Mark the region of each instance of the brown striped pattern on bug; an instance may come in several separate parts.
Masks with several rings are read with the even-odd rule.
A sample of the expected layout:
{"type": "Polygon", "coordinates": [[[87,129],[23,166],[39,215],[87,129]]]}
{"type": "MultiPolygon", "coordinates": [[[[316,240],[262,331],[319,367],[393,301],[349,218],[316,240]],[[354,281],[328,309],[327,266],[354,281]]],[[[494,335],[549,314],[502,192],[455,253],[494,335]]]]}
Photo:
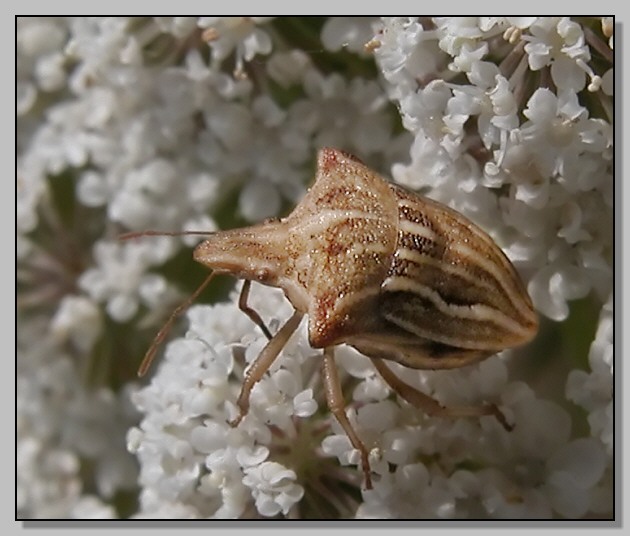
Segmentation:
{"type": "MultiPolygon", "coordinates": [[[[195,249],[194,258],[217,273],[227,273],[245,280],[239,305],[271,340],[247,370],[238,402],[239,413],[231,422],[235,427],[248,412],[250,391],[267,371],[306,314],[308,318],[308,336],[311,347],[323,349],[323,385],[329,407],[360,453],[367,487],[371,487],[369,452],[346,417],[343,395],[334,363],[334,346],[347,343],[372,359],[374,366],[398,395],[431,415],[460,416],[494,415],[509,430],[501,412],[492,404],[447,409],[391,372],[382,360],[393,361],[415,369],[439,369],[459,367],[474,363],[504,349],[524,344],[533,338],[539,325],[531,301],[515,268],[488,234],[453,209],[388,182],[350,154],[326,147],[319,152],[316,182],[289,216],[245,228],[212,233],[195,249]],[[293,316],[273,336],[257,313],[246,305],[251,281],[281,288],[295,309],[293,316]]],[[[158,335],[141,368],[144,373],[166,331],[182,305],[158,335]]]]}

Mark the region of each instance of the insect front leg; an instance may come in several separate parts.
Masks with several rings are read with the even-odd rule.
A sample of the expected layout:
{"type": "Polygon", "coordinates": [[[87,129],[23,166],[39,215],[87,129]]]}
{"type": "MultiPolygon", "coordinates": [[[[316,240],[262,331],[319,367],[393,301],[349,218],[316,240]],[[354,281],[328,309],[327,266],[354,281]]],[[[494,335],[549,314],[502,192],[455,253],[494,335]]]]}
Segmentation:
{"type": "Polygon", "coordinates": [[[243,284],[239,298],[238,307],[243,312],[260,328],[267,339],[271,339],[273,337],[260,316],[255,310],[248,306],[247,301],[251,285],[251,280],[245,279],[243,284]]]}
{"type": "Polygon", "coordinates": [[[336,418],[346,433],[353,447],[360,452],[362,468],[365,476],[366,486],[367,489],[372,489],[371,474],[371,470],[368,457],[368,452],[364,444],[360,439],[353,428],[345,412],[345,404],[342,390],[334,360],[334,347],[326,347],[324,351],[323,369],[322,373],[327,403],[330,410],[336,418]]]}
{"type": "Polygon", "coordinates": [[[507,421],[504,415],[495,404],[485,404],[477,406],[452,406],[446,407],[433,398],[402,381],[381,359],[375,358],[370,358],[373,364],[382,377],[396,393],[409,403],[419,409],[423,411],[429,416],[452,417],[450,418],[463,417],[477,417],[487,415],[493,415],[501,424],[506,430],[510,431],[514,428],[507,421]]]}
{"type": "Polygon", "coordinates": [[[258,382],[273,363],[293,333],[299,325],[304,314],[296,310],[289,319],[269,341],[260,354],[251,364],[246,370],[240,394],[237,400],[237,405],[239,409],[239,415],[228,423],[233,427],[237,426],[249,410],[249,400],[251,391],[256,383],[258,382]]]}

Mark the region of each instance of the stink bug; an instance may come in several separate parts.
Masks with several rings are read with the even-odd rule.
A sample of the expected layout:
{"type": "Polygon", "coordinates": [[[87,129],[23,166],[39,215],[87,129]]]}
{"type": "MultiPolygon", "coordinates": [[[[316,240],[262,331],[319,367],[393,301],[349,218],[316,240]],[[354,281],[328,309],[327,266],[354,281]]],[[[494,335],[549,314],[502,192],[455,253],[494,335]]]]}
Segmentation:
{"type": "MultiPolygon", "coordinates": [[[[244,228],[214,232],[194,250],[194,259],[213,271],[191,298],[177,309],[156,337],[138,372],[144,374],[172,323],[210,281],[214,274],[223,273],[245,280],[238,305],[264,332],[269,342],[247,370],[237,404],[240,413],[229,423],[235,427],[248,412],[250,391],[275,360],[306,314],[310,346],[323,349],[322,372],[327,404],[360,454],[367,488],[372,488],[368,451],[346,416],[343,396],[334,361],[334,346],[348,344],[369,358],[385,381],[405,400],[429,414],[453,417],[493,415],[509,430],[509,426],[496,405],[448,408],[404,382],[385,363],[390,360],[414,369],[449,369],[476,363],[501,350],[526,343],[537,333],[538,321],[530,299],[515,268],[488,234],[451,208],[390,183],[349,154],[326,147],[318,153],[318,167],[315,183],[289,216],[244,228]],[[271,334],[258,314],[246,304],[251,281],[281,288],[296,311],[275,334],[271,334]]],[[[128,237],[179,233],[143,232],[124,235],[128,237]]]]}

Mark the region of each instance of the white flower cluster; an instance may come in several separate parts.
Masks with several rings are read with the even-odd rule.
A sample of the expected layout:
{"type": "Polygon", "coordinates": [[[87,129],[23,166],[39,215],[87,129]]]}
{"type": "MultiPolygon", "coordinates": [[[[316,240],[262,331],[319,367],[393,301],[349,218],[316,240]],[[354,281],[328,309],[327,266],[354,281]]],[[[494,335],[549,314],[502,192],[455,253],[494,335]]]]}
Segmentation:
{"type": "MultiPolygon", "coordinates": [[[[297,449],[293,452],[300,429],[297,419],[311,416],[317,409],[312,389],[297,390],[306,382],[302,375],[303,362],[313,363],[305,337],[285,347],[284,356],[252,392],[252,410],[238,428],[229,427],[227,419],[235,416],[235,402],[239,386],[230,378],[236,373],[242,375],[244,362],[251,362],[266,342],[266,337],[252,329],[251,321],[232,304],[220,304],[213,307],[195,306],[188,311],[190,327],[185,337],[170,343],[159,371],[151,384],[133,397],[136,405],[145,415],[140,427],[132,429],[128,435],[129,449],[137,454],[141,464],[141,517],[163,517],[175,504],[192,517],[238,517],[248,513],[253,497],[258,514],[265,516],[287,513],[303,497],[304,489],[296,480],[296,471],[269,459],[272,448],[298,462],[305,453],[297,449]]],[[[272,329],[289,315],[290,307],[279,291],[269,290],[251,301],[250,305],[265,314],[271,315],[270,325],[272,329]]],[[[297,444],[309,445],[309,441],[302,437],[297,444]]]]}
{"type": "Polygon", "coordinates": [[[17,478],[16,501],[17,516],[25,518],[114,518],[119,517],[112,504],[117,494],[135,491],[138,473],[135,461],[126,450],[124,433],[138,417],[129,399],[128,387],[117,394],[106,388],[88,388],[84,386],[72,354],[62,351],[61,340],[72,340],[79,348],[92,347],[90,343],[98,323],[85,300],[64,305],[49,327],[40,319],[22,322],[18,340],[17,371],[17,478]],[[91,478],[86,481],[84,476],[89,467],[91,478]]]}
{"type": "MultiPolygon", "coordinates": [[[[17,24],[17,112],[18,392],[18,512],[21,517],[249,518],[253,517],[548,518],[608,517],[612,511],[612,387],[613,19],[552,17],[329,18],[322,24],[315,19],[252,17],[20,18],[17,24]],[[513,376],[500,356],[461,370],[429,373],[394,367],[405,380],[449,406],[495,401],[516,428],[508,433],[493,417],[451,420],[428,418],[395,397],[365,357],[344,346],[335,350],[351,422],[370,450],[374,489],[361,491],[360,457],[326,407],[320,375],[321,353],[309,347],[304,323],[251,394],[249,413],[236,428],[229,426],[245,370],[267,342],[260,330],[238,309],[236,292],[226,304],[190,307],[186,335],[171,341],[150,383],[138,390],[133,373],[139,354],[151,344],[151,333],[189,282],[188,267],[173,275],[196,238],[166,236],[116,240],[125,231],[209,231],[277,215],[301,199],[311,178],[316,150],[324,145],[342,148],[392,173],[396,181],[455,207],[485,228],[505,250],[523,276],[538,312],[553,321],[572,323],[572,301],[588,297],[591,309],[603,309],[587,363],[554,375],[555,386],[566,386],[566,399],[553,398],[513,376]]],[[[292,312],[281,292],[254,285],[249,302],[274,334],[292,312]]],[[[535,352],[552,361],[554,352],[541,343],[523,350],[523,362],[535,352]]],[[[556,324],[543,322],[544,333],[554,333],[556,324]]]]}

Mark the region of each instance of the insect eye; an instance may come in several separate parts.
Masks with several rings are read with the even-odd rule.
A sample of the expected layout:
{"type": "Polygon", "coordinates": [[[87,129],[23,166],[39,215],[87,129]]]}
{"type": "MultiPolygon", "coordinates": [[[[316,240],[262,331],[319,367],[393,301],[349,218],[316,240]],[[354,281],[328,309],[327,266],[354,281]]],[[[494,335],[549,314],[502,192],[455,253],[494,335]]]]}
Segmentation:
{"type": "Polygon", "coordinates": [[[266,268],[260,268],[256,273],[256,278],[259,282],[263,283],[270,280],[271,276],[271,271],[266,268]]]}

